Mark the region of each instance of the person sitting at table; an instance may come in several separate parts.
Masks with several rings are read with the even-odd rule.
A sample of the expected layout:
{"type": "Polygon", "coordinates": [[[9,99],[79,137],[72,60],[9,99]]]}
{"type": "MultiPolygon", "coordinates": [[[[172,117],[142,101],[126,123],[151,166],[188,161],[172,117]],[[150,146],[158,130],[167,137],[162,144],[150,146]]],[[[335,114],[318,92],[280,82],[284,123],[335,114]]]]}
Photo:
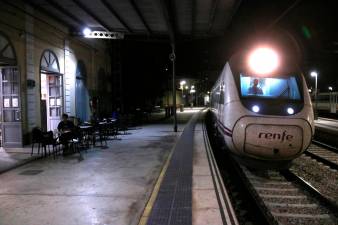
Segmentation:
{"type": "Polygon", "coordinates": [[[61,133],[60,138],[60,142],[63,144],[64,148],[64,152],[65,154],[68,150],[68,141],[72,139],[74,135],[75,126],[74,125],[72,121],[68,120],[68,116],[67,114],[63,114],[62,116],[62,120],[58,125],[58,131],[61,133]]]}

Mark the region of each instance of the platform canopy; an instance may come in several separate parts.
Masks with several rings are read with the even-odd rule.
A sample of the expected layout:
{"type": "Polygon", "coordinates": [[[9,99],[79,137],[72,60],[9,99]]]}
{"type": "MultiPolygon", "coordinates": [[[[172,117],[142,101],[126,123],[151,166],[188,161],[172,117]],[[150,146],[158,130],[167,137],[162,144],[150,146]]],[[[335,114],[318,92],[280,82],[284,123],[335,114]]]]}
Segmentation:
{"type": "Polygon", "coordinates": [[[42,11],[61,21],[73,31],[79,31],[84,27],[88,27],[93,30],[106,31],[114,31],[123,32],[126,37],[135,38],[166,38],[170,37],[171,40],[192,39],[205,38],[218,36],[222,36],[225,32],[240,4],[241,0],[26,0],[25,2],[29,4],[37,10],[42,11]]]}

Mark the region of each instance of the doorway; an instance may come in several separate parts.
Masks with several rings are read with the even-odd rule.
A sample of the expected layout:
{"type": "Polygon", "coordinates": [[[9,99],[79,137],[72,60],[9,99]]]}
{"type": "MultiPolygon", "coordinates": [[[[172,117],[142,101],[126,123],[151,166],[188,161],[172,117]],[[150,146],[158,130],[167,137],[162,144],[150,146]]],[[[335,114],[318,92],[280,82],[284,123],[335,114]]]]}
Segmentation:
{"type": "Polygon", "coordinates": [[[45,131],[53,131],[57,129],[57,125],[61,120],[61,116],[63,112],[63,76],[60,72],[59,65],[56,55],[50,50],[46,50],[43,54],[41,59],[40,80],[40,87],[41,91],[40,96],[41,97],[40,102],[41,124],[41,128],[45,131]]]}
{"type": "Polygon", "coordinates": [[[21,108],[21,94],[20,71],[17,65],[16,59],[16,55],[12,44],[7,36],[0,31],[0,147],[22,147],[22,131],[21,108]]]}
{"type": "Polygon", "coordinates": [[[56,74],[51,74],[41,73],[41,126],[43,130],[48,131],[57,129],[57,124],[61,121],[62,109],[62,98],[63,100],[62,92],[63,88],[62,87],[62,75],[56,74]]]}
{"type": "Polygon", "coordinates": [[[1,134],[1,146],[6,147],[18,147],[22,146],[22,133],[21,110],[20,83],[20,75],[19,71],[17,67],[0,67],[1,97],[1,134]]]}

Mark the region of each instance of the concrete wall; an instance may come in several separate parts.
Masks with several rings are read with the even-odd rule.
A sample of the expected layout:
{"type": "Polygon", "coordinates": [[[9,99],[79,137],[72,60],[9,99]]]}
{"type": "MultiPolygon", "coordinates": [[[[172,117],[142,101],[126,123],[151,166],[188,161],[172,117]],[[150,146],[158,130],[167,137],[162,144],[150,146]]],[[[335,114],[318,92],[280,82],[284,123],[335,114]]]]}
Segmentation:
{"type": "Polygon", "coordinates": [[[85,65],[87,73],[87,81],[89,92],[94,94],[99,89],[98,84],[98,72],[101,67],[107,75],[111,74],[109,56],[108,57],[106,42],[102,40],[88,40],[70,35],[67,28],[46,15],[36,11],[24,3],[17,3],[17,6],[26,10],[26,13],[16,8],[1,3],[3,9],[0,19],[0,32],[6,35],[12,43],[17,57],[17,66],[19,66],[21,74],[21,92],[23,133],[26,134],[35,126],[41,126],[40,103],[40,63],[43,52],[48,49],[55,53],[59,61],[60,71],[63,75],[64,87],[64,101],[63,110],[73,116],[75,116],[75,75],[78,60],[82,60],[85,65]],[[35,80],[35,87],[27,88],[27,79],[35,80]],[[34,18],[28,14],[34,15],[34,18]]]}

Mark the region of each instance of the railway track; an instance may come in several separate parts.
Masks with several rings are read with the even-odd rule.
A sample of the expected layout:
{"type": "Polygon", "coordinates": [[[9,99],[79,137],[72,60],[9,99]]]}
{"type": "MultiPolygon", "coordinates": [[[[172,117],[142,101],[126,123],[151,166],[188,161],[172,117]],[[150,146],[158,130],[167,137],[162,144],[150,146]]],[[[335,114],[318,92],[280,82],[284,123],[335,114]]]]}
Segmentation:
{"type": "Polygon", "coordinates": [[[312,143],[304,154],[328,166],[333,169],[337,170],[338,172],[338,149],[320,142],[318,141],[313,141],[313,145],[312,143]]]}
{"type": "Polygon", "coordinates": [[[251,171],[243,166],[239,166],[242,174],[242,179],[247,179],[247,186],[251,193],[257,200],[257,204],[261,204],[260,208],[272,224],[325,224],[329,225],[338,223],[338,218],[336,213],[338,212],[338,206],[327,199],[318,191],[301,178],[294,174],[288,170],[282,172],[269,170],[257,172],[258,171],[251,171]]]}
{"type": "MultiPolygon", "coordinates": [[[[217,139],[209,136],[210,140],[216,159],[219,168],[223,177],[224,183],[231,192],[229,194],[234,205],[240,224],[286,224],[307,224],[315,225],[318,224],[338,224],[338,207],[335,203],[328,199],[306,181],[289,170],[281,171],[252,171],[243,166],[239,165],[226,154],[226,150],[222,148],[222,144],[217,139]],[[255,216],[260,219],[254,219],[255,216]]],[[[207,133],[212,134],[213,130],[207,133]]]]}

